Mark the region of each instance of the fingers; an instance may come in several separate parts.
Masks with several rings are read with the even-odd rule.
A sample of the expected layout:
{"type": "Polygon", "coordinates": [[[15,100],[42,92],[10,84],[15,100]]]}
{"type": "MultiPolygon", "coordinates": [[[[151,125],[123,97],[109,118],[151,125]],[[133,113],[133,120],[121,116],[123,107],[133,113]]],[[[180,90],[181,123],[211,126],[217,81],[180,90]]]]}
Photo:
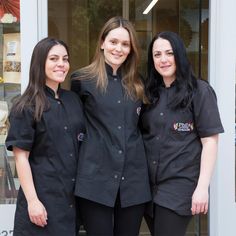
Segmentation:
{"type": "Polygon", "coordinates": [[[47,225],[47,212],[43,204],[37,199],[28,202],[28,209],[29,215],[31,222],[37,225],[37,226],[44,227],[47,225]]]}
{"type": "Polygon", "coordinates": [[[206,204],[205,207],[204,212],[202,213],[207,214],[208,210],[208,204],[206,204]]]}
{"type": "Polygon", "coordinates": [[[42,208],[39,212],[35,213],[31,213],[30,216],[29,214],[31,222],[37,225],[37,226],[44,227],[47,225],[47,212],[45,208],[42,208]]]}
{"type": "Polygon", "coordinates": [[[192,215],[201,214],[199,213],[207,214],[208,210],[208,203],[192,203],[191,212],[192,210],[192,215]]]}
{"type": "Polygon", "coordinates": [[[45,227],[47,224],[47,217],[46,219],[43,213],[42,215],[36,216],[31,216],[30,218],[31,222],[41,227],[45,227]]]}

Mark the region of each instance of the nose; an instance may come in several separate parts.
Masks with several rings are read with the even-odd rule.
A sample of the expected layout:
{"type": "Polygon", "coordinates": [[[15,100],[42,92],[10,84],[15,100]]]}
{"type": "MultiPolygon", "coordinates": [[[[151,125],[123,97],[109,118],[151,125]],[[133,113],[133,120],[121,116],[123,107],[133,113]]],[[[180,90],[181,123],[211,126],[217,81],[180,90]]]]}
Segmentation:
{"type": "Polygon", "coordinates": [[[65,63],[63,59],[59,59],[57,65],[60,66],[64,66],[65,63]]]}
{"type": "Polygon", "coordinates": [[[117,44],[116,47],[116,51],[121,51],[122,49],[122,48],[121,44],[117,44]]]}
{"type": "Polygon", "coordinates": [[[166,55],[161,55],[160,60],[162,62],[166,62],[167,60],[167,59],[166,55]]]}

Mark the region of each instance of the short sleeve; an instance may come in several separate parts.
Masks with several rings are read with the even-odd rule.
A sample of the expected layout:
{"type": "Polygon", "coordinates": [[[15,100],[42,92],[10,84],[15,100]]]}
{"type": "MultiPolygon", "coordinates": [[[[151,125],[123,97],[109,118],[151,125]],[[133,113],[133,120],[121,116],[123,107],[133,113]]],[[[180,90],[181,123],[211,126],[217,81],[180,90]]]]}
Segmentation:
{"type": "Polygon", "coordinates": [[[219,112],[217,104],[217,100],[216,95],[213,89],[207,82],[201,80],[199,81],[198,82],[198,88],[193,100],[193,107],[195,126],[199,136],[202,138],[211,136],[219,133],[223,133],[224,131],[221,121],[219,112]]]}
{"type": "Polygon", "coordinates": [[[15,113],[11,112],[9,118],[10,126],[6,140],[5,144],[8,150],[12,151],[14,146],[27,151],[31,151],[33,144],[34,140],[35,130],[34,123],[35,123],[32,111],[24,109],[21,113],[15,113]]]}

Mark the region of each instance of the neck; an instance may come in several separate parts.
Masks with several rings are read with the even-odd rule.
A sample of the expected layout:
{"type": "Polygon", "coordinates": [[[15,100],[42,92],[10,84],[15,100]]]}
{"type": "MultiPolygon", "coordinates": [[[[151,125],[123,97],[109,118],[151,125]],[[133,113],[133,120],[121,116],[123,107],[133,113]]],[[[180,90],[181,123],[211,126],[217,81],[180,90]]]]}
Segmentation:
{"type": "Polygon", "coordinates": [[[55,94],[55,98],[58,98],[58,90],[59,84],[57,83],[53,84],[55,83],[46,83],[47,86],[54,91],[55,94]]]}
{"type": "Polygon", "coordinates": [[[166,87],[170,87],[172,83],[173,83],[175,79],[173,78],[163,78],[163,79],[165,86],[166,87]]]}

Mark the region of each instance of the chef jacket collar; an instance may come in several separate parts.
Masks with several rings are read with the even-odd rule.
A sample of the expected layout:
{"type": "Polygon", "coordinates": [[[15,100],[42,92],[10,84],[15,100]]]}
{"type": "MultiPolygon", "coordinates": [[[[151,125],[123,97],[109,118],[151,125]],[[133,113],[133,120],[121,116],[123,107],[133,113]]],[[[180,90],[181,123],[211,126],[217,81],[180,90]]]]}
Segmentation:
{"type": "Polygon", "coordinates": [[[170,87],[166,87],[163,79],[162,78],[161,87],[166,88],[174,87],[176,84],[176,78],[170,85],[170,87]]]}
{"type": "MultiPolygon", "coordinates": [[[[55,99],[55,94],[54,90],[53,90],[49,87],[46,85],[45,84],[45,89],[46,95],[55,99]]],[[[58,88],[58,94],[60,98],[61,91],[62,91],[60,87],[60,84],[58,88]]]]}
{"type": "Polygon", "coordinates": [[[106,71],[108,76],[117,77],[121,78],[121,73],[122,75],[121,70],[121,66],[118,68],[117,73],[116,75],[113,75],[113,69],[109,64],[105,63],[106,71]]]}

